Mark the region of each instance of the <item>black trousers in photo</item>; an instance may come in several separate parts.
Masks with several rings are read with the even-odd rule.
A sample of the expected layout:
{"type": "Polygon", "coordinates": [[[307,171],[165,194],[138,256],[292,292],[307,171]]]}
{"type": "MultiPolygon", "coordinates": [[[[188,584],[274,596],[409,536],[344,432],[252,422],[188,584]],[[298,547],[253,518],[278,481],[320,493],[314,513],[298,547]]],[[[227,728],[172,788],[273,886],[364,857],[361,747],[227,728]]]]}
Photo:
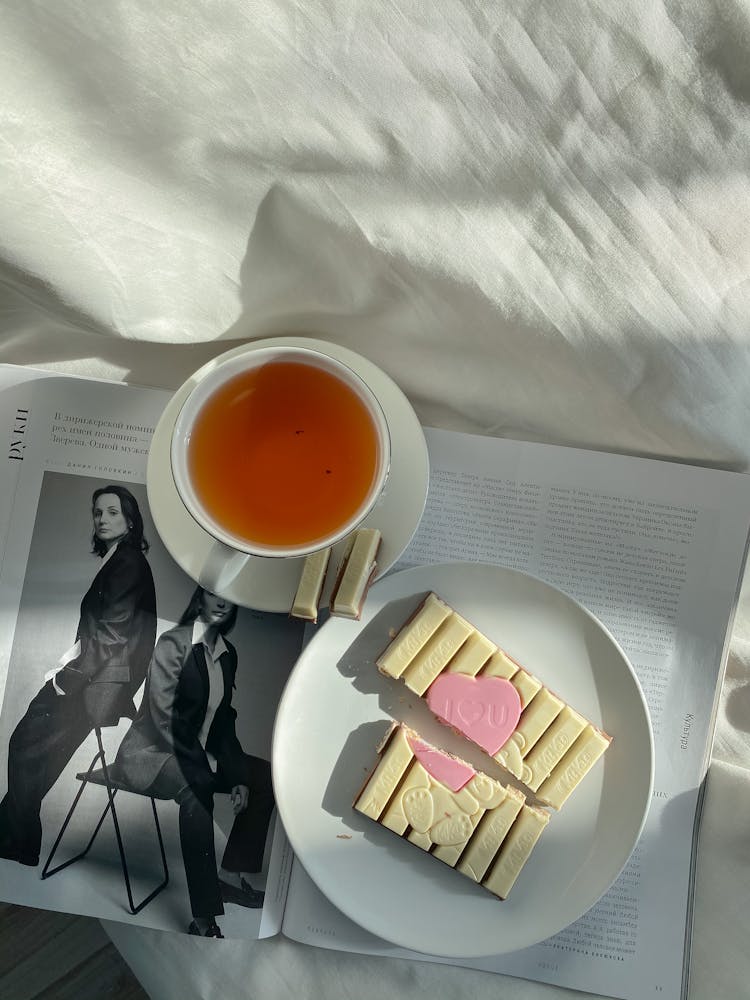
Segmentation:
{"type": "Polygon", "coordinates": [[[9,857],[30,865],[38,864],[42,838],[40,814],[43,799],[55,783],[75,752],[93,729],[93,724],[86,710],[82,692],[59,696],[49,680],[34,698],[10,737],[8,757],[8,790],[0,805],[0,856],[9,857]]]}
{"type": "MultiPolygon", "coordinates": [[[[216,861],[213,820],[214,794],[231,792],[233,785],[220,773],[188,785],[176,758],[171,758],[162,769],[151,790],[160,797],[175,798],[179,805],[179,833],[192,914],[196,917],[212,917],[224,913],[216,861]]],[[[229,871],[253,873],[261,871],[266,838],[274,803],[269,761],[244,753],[242,784],[249,788],[248,807],[235,817],[222,860],[222,867],[229,871]]]]}

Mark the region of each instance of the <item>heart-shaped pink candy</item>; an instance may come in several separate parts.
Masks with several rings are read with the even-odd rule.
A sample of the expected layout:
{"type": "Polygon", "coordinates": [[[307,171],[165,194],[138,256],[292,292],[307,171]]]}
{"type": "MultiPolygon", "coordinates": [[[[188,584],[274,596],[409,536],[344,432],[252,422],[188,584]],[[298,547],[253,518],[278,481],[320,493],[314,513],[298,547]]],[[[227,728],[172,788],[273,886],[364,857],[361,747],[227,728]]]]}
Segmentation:
{"type": "Polygon", "coordinates": [[[506,679],[497,677],[475,677],[458,673],[442,673],[433,683],[427,691],[427,703],[436,716],[474,742],[492,756],[505,744],[517,726],[521,712],[520,697],[515,687],[506,679]]]}

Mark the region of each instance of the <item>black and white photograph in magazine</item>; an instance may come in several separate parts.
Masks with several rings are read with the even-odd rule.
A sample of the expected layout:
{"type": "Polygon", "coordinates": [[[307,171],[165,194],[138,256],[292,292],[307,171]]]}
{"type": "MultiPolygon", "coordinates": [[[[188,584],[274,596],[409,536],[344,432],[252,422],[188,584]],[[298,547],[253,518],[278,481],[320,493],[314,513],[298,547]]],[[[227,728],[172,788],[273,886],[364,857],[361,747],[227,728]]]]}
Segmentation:
{"type": "Polygon", "coordinates": [[[0,892],[6,901],[124,921],[208,937],[257,937],[260,929],[276,814],[270,774],[271,737],[276,704],[302,643],[302,627],[285,616],[243,610],[196,585],[173,561],[154,530],[143,485],[46,471],[40,492],[8,666],[0,723],[0,892]]]}

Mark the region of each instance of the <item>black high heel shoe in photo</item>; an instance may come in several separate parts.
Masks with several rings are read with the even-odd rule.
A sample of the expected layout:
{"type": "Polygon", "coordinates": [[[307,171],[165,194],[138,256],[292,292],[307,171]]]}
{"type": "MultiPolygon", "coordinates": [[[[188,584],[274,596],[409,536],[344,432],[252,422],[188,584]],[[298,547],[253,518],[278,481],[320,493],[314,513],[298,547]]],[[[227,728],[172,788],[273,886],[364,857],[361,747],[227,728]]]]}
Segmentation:
{"type": "Polygon", "coordinates": [[[188,928],[188,934],[198,936],[217,938],[223,939],[224,936],[215,920],[209,920],[205,930],[201,930],[196,921],[193,919],[188,928]]]}
{"type": "Polygon", "coordinates": [[[253,909],[259,909],[263,907],[265,894],[263,890],[254,889],[242,876],[239,887],[220,879],[220,887],[223,902],[236,904],[253,909]]]}

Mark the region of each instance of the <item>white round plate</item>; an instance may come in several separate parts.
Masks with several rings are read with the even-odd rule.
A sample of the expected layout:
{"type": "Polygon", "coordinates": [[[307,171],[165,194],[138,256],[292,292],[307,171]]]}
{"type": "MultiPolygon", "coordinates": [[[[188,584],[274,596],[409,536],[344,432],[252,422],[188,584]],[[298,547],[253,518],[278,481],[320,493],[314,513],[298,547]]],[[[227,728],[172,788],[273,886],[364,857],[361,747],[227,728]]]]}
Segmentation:
{"type": "MultiPolygon", "coordinates": [[[[378,557],[378,577],[388,571],[409,544],[423,513],[429,482],[429,463],[424,433],[411,405],[399,387],[376,365],[350,350],[328,342],[303,337],[276,337],[253,342],[224,353],[203,366],[177,391],[164,410],[153,435],[147,466],[147,489],[150,508],[157,531],[173,558],[190,577],[197,580],[214,542],[186,510],[177,492],[171,471],[170,446],[172,430],[184,401],[195,384],[225,359],[274,345],[304,347],[320,351],[346,364],[362,378],[379,401],[388,422],[391,435],[391,467],[384,494],[360,526],[381,529],[382,541],[378,557]]],[[[225,590],[223,596],[240,605],[264,611],[287,612],[292,604],[304,559],[249,558],[225,590]]],[[[331,567],[336,566],[346,543],[346,538],[333,547],[331,567]]],[[[326,606],[334,575],[329,571],[327,584],[321,597],[321,608],[326,606]]]]}
{"type": "Polygon", "coordinates": [[[601,623],[571,597],[538,579],[517,571],[486,564],[457,563],[413,568],[387,576],[370,590],[360,622],[331,617],[304,650],[285,688],[277,715],[273,740],[273,778],[278,809],[292,847],[309,875],[335,906],[365,929],[400,946],[437,956],[461,958],[495,955],[527,947],[560,931],[588,910],[611,885],[628,859],[642,830],[651,798],[653,774],[653,741],[648,711],[638,681],[624,653],[601,623]],[[450,729],[437,723],[423,702],[398,681],[380,675],[373,661],[429,590],[435,592],[586,717],[613,736],[612,744],[549,824],[504,903],[462,875],[352,809],[353,802],[376,761],[376,747],[392,719],[405,722],[427,739],[503,781],[503,769],[450,729]]]}

